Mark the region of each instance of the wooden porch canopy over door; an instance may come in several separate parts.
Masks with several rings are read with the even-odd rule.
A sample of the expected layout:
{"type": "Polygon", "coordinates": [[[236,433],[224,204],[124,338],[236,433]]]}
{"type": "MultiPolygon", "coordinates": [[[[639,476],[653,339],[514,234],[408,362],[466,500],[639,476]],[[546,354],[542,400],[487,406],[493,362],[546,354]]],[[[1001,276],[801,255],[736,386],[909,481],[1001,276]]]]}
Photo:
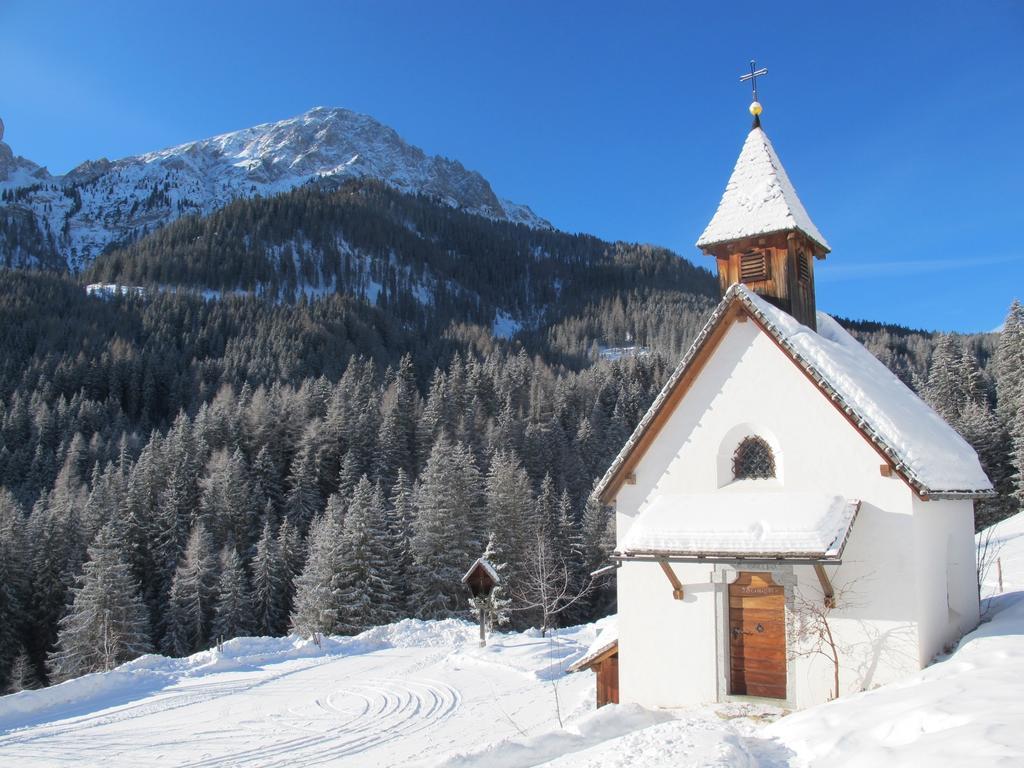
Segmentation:
{"type": "Polygon", "coordinates": [[[784,590],[772,580],[771,574],[759,572],[741,572],[736,581],[729,585],[730,671],[730,694],[785,699],[787,695],[787,670],[784,590]]]}

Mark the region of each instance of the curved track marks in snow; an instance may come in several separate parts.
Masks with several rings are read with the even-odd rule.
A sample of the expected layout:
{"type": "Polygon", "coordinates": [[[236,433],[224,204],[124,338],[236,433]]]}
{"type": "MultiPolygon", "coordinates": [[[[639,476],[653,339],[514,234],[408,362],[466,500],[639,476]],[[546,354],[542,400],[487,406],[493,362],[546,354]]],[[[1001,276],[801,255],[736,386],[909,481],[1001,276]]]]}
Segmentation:
{"type": "Polygon", "coordinates": [[[434,727],[454,714],[461,704],[461,696],[458,690],[442,681],[426,679],[372,679],[315,697],[312,701],[295,704],[263,721],[242,722],[242,726],[264,734],[274,734],[271,744],[212,758],[191,761],[187,764],[196,768],[215,768],[251,763],[266,767],[329,764],[434,727]],[[303,734],[297,737],[289,736],[288,731],[303,734]]]}
{"type": "MultiPolygon", "coordinates": [[[[460,643],[397,646],[354,653],[254,662],[242,666],[187,675],[158,690],[114,688],[27,715],[21,722],[9,717],[14,729],[0,733],[0,766],[98,766],[102,768],[135,768],[160,765],[199,768],[313,766],[373,768],[433,764],[451,755],[477,749],[485,742],[549,729],[556,718],[551,687],[532,672],[547,656],[548,642],[516,634],[483,651],[460,643]]],[[[589,677],[575,676],[560,683],[564,703],[591,700],[593,684],[589,677]]]]}

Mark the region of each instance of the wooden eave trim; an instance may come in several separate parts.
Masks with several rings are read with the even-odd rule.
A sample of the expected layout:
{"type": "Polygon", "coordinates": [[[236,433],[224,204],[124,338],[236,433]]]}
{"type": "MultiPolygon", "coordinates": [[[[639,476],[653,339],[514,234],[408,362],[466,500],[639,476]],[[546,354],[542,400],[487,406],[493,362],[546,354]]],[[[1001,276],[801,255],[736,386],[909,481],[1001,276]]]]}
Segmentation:
{"type": "Polygon", "coordinates": [[[610,504],[630,475],[635,477],[635,468],[658,435],[721,341],[730,325],[742,314],[751,316],[750,311],[739,301],[734,298],[713,327],[709,329],[700,347],[696,349],[676,381],[643,431],[633,441],[633,445],[598,497],[601,503],[610,504]]]}
{"type": "Polygon", "coordinates": [[[592,658],[584,660],[570,666],[568,671],[573,672],[577,672],[591,669],[595,666],[602,663],[618,653],[618,641],[616,640],[607,648],[603,650],[592,658]]]}
{"type": "Polygon", "coordinates": [[[763,238],[776,237],[780,235],[798,234],[804,238],[810,243],[817,258],[822,259],[831,252],[830,248],[819,242],[801,228],[796,226],[759,233],[710,242],[702,243],[698,242],[696,246],[709,255],[715,253],[716,249],[743,244],[763,238]]]}

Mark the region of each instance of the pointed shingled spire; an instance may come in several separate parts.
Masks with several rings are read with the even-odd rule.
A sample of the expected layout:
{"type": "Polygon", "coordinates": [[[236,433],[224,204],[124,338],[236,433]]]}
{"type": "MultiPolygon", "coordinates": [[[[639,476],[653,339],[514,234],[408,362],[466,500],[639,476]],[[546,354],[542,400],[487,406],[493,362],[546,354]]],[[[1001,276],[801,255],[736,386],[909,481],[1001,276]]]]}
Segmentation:
{"type": "Polygon", "coordinates": [[[782,231],[799,230],[828,253],[831,249],[828,243],[809,217],[770,141],[761,127],[756,113],[754,126],[747,137],[717,210],[712,219],[697,242],[698,247],[703,248],[724,242],[782,231]]]}

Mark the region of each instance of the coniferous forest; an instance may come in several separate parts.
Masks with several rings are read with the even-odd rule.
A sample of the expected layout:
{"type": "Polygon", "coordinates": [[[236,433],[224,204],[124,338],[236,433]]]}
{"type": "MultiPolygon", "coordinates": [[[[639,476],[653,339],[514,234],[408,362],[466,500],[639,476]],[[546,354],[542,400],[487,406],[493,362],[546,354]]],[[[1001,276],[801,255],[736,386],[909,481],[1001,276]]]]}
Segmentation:
{"type": "MultiPolygon", "coordinates": [[[[278,197],[238,201],[206,218],[185,218],[98,258],[87,275],[0,270],[0,689],[21,689],[107,668],[149,651],[183,656],[241,634],[350,633],[407,616],[434,618],[469,615],[462,573],[486,550],[503,575],[503,609],[513,626],[580,623],[614,610],[614,582],[606,576],[553,618],[533,602],[528,589],[541,565],[564,566],[567,593],[579,593],[606,561],[615,536],[609,510],[590,500],[591,491],[715,305],[718,288],[711,275],[666,250],[492,221],[365,181],[306,187],[278,197]],[[86,291],[96,281],[134,288],[86,291]]],[[[845,326],[974,444],[1000,495],[977,506],[978,527],[1007,515],[1024,499],[1024,310],[1014,303],[1001,334],[943,335],[865,322],[845,326]]]]}

